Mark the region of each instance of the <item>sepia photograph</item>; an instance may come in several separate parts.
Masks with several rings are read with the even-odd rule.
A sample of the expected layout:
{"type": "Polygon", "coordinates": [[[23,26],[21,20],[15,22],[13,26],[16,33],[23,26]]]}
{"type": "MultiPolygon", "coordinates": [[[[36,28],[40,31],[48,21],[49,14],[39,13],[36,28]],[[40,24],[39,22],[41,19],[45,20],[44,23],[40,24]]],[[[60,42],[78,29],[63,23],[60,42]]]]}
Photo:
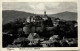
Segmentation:
{"type": "Polygon", "coordinates": [[[78,17],[77,6],[77,2],[2,2],[2,46],[3,48],[12,47],[16,48],[19,47],[78,47],[78,23],[77,19],[78,17]]]}

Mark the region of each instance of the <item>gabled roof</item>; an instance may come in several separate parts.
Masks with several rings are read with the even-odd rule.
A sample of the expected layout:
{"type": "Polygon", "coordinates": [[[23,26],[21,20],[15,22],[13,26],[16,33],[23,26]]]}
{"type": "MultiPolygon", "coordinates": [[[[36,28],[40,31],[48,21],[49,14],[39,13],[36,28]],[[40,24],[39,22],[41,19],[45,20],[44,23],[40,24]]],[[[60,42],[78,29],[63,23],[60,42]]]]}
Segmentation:
{"type": "Polygon", "coordinates": [[[39,36],[37,33],[30,33],[28,37],[28,40],[32,40],[40,37],[39,36]]]}

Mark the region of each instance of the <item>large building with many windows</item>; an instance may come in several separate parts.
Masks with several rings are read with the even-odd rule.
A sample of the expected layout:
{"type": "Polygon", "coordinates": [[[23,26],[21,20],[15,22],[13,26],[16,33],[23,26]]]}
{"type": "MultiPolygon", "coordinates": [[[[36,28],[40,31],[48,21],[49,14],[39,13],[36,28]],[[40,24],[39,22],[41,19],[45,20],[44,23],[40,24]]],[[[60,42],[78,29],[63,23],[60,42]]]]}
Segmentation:
{"type": "Polygon", "coordinates": [[[48,15],[46,14],[46,11],[44,11],[44,15],[43,16],[37,15],[36,16],[29,16],[29,17],[27,17],[26,21],[25,21],[25,26],[23,27],[23,31],[27,33],[30,33],[30,32],[35,32],[35,31],[43,31],[43,30],[45,27],[53,27],[53,24],[52,21],[50,17],[48,17],[48,15]],[[31,31],[29,32],[29,30],[31,31]],[[28,25],[26,26],[26,25],[28,25]],[[27,24],[26,24],[27,23],[27,24]]]}

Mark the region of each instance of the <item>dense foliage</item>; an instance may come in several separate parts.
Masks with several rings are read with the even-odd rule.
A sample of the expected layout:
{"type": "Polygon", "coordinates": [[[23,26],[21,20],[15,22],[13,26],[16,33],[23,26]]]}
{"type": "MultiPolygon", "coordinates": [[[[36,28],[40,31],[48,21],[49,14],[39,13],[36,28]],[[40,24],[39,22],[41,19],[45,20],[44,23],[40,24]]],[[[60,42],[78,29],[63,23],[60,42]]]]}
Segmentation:
{"type": "MultiPolygon", "coordinates": [[[[41,25],[42,29],[41,28],[38,28],[38,30],[35,31],[33,31],[33,29],[31,30],[31,27],[33,27],[34,26],[35,28],[36,29],[36,26],[35,26],[36,24],[33,23],[28,24],[30,29],[29,30],[37,33],[41,38],[44,38],[45,40],[48,40],[51,36],[53,36],[53,35],[59,35],[60,36],[60,41],[61,41],[61,43],[60,42],[55,42],[55,43],[53,43],[53,46],[57,46],[56,43],[59,45],[60,44],[60,46],[62,46],[61,43],[63,43],[65,45],[66,42],[63,42],[63,40],[62,39],[63,37],[66,37],[66,38],[76,38],[77,39],[78,38],[78,34],[77,34],[77,26],[75,26],[78,23],[76,21],[62,21],[62,20],[58,22],[59,24],[56,27],[54,25],[51,24],[52,22],[48,20],[50,26],[51,25],[49,28],[48,26],[45,26],[45,24],[44,25],[41,25]],[[50,22],[51,22],[51,23],[50,22]],[[40,30],[41,29],[41,30],[40,30]]],[[[8,44],[12,44],[13,41],[16,39],[20,37],[27,37],[28,35],[25,34],[23,30],[23,28],[25,26],[25,24],[23,24],[25,22],[25,18],[22,19],[19,18],[19,19],[17,19],[12,22],[9,22],[9,23],[3,25],[3,45],[5,47],[8,46],[8,44]],[[13,36],[10,35],[11,33],[13,36]],[[4,33],[6,33],[6,35],[4,33]],[[6,38],[8,38],[6,39],[6,38]],[[5,43],[7,43],[5,44],[5,43]],[[14,38],[15,37],[15,38],[14,38]],[[11,39],[10,39],[11,38],[11,39]]],[[[24,46],[24,43],[22,42],[23,45],[22,46],[24,46]]],[[[40,44],[37,45],[42,46],[40,44]]],[[[52,44],[48,46],[52,46],[52,44]]],[[[73,45],[73,46],[77,46],[77,45],[73,45]]],[[[27,43],[30,42],[27,40],[28,41],[27,43]]],[[[24,42],[25,42],[25,41],[24,42]]],[[[25,43],[26,44],[26,43],[25,43]]],[[[69,45],[69,44],[68,44],[69,45]]],[[[29,46],[28,47],[29,47],[29,46]]]]}

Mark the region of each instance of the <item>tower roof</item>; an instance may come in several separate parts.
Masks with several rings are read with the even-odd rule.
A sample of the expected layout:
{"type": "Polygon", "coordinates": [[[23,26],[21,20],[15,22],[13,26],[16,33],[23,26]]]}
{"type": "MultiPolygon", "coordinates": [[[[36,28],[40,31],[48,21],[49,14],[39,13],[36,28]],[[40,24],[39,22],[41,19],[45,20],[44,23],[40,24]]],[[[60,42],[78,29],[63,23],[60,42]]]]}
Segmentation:
{"type": "Polygon", "coordinates": [[[47,16],[46,11],[44,11],[44,16],[47,16]]]}
{"type": "Polygon", "coordinates": [[[48,17],[46,13],[46,11],[44,11],[44,17],[48,17]]]}

